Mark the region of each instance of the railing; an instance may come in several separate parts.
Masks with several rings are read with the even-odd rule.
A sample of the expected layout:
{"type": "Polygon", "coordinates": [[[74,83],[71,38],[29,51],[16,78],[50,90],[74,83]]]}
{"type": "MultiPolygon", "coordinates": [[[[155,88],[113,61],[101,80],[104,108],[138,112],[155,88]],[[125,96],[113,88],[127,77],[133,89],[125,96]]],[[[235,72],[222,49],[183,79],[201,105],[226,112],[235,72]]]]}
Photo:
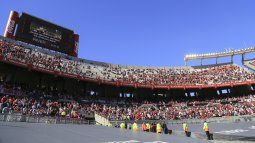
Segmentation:
{"type": "MultiPolygon", "coordinates": [[[[224,123],[241,122],[246,122],[255,121],[255,116],[253,115],[246,115],[242,116],[233,116],[217,117],[206,119],[207,122],[214,123],[224,123]]],[[[140,120],[136,121],[138,124],[142,124],[144,122],[155,123],[160,122],[164,122],[168,124],[182,124],[184,121],[188,123],[189,124],[200,124],[204,122],[206,120],[202,119],[188,119],[184,120],[140,120]]],[[[124,121],[110,121],[111,124],[114,125],[118,125],[124,121]]],[[[128,121],[126,119],[125,122],[129,123],[133,123],[135,121],[128,121]]]]}
{"type": "Polygon", "coordinates": [[[94,120],[80,119],[79,118],[77,119],[64,117],[60,117],[42,116],[32,116],[17,114],[0,114],[0,121],[3,122],[20,122],[37,123],[41,123],[58,124],[95,124],[95,122],[94,120]]]}

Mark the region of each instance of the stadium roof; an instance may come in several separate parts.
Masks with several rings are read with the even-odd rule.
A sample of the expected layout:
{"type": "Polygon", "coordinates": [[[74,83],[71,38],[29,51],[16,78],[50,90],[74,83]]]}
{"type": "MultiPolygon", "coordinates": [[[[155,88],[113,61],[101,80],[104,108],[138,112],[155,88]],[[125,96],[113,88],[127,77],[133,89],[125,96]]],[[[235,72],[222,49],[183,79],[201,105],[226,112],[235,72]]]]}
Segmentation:
{"type": "Polygon", "coordinates": [[[210,53],[204,54],[191,54],[185,55],[184,60],[185,61],[195,60],[202,59],[216,58],[225,57],[237,55],[242,55],[248,53],[255,52],[255,47],[251,47],[242,49],[234,50],[230,50],[223,52],[210,53]]]}

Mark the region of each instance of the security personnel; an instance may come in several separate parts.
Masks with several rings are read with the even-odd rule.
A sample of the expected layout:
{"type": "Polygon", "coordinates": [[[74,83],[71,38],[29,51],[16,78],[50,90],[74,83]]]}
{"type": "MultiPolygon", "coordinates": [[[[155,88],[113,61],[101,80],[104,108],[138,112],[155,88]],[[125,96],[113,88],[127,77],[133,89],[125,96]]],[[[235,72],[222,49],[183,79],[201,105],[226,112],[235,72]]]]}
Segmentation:
{"type": "Polygon", "coordinates": [[[138,131],[138,126],[136,122],[134,122],[132,126],[133,131],[138,131]]]}
{"type": "Polygon", "coordinates": [[[189,130],[188,125],[185,121],[183,124],[183,130],[185,133],[188,138],[189,136],[189,130]]]}
{"type": "Polygon", "coordinates": [[[127,124],[127,129],[131,129],[130,130],[132,129],[132,124],[127,124]]]}
{"type": "Polygon", "coordinates": [[[209,130],[209,126],[207,122],[205,121],[204,120],[203,129],[205,132],[208,139],[209,141],[211,139],[209,130]]]}
{"type": "Polygon", "coordinates": [[[120,126],[121,129],[125,129],[125,123],[121,123],[120,126]]]}
{"type": "Polygon", "coordinates": [[[164,134],[168,134],[168,128],[165,122],[162,124],[162,129],[164,134]]]}
{"type": "Polygon", "coordinates": [[[147,126],[146,126],[145,122],[143,122],[142,127],[142,131],[146,132],[145,131],[147,130],[147,126]]]}
{"type": "Polygon", "coordinates": [[[158,133],[162,133],[162,128],[160,123],[157,123],[156,128],[156,132],[158,133]]]}
{"type": "Polygon", "coordinates": [[[127,129],[127,122],[125,120],[124,125],[125,123],[125,129],[127,129]]]}
{"type": "Polygon", "coordinates": [[[150,123],[146,123],[146,126],[147,130],[145,131],[150,132],[151,127],[150,123]]]}
{"type": "Polygon", "coordinates": [[[152,123],[151,128],[151,132],[156,133],[156,124],[154,123],[152,123]]]}

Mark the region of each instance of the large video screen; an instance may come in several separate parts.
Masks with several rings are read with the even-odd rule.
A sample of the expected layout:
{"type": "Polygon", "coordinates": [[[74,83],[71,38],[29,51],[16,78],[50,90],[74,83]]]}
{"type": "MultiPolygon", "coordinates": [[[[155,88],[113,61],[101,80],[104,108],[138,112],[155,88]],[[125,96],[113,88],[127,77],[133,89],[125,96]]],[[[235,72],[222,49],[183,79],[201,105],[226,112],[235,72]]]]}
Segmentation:
{"type": "Polygon", "coordinates": [[[52,50],[68,54],[72,52],[74,43],[74,33],[73,31],[54,24],[41,19],[30,15],[23,12],[19,20],[17,29],[16,34],[15,36],[17,40],[21,41],[38,46],[52,50]]]}

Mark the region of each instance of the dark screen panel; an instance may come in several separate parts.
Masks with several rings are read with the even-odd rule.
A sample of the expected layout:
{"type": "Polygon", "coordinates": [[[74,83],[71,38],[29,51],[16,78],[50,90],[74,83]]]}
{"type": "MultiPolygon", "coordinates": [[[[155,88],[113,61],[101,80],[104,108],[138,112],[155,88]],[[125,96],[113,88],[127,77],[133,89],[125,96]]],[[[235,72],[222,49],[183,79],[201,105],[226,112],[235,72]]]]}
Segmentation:
{"type": "Polygon", "coordinates": [[[39,46],[43,48],[47,48],[56,51],[68,54],[72,52],[74,43],[74,33],[73,31],[54,24],[27,14],[23,12],[19,20],[16,35],[16,39],[24,42],[39,46]]]}

